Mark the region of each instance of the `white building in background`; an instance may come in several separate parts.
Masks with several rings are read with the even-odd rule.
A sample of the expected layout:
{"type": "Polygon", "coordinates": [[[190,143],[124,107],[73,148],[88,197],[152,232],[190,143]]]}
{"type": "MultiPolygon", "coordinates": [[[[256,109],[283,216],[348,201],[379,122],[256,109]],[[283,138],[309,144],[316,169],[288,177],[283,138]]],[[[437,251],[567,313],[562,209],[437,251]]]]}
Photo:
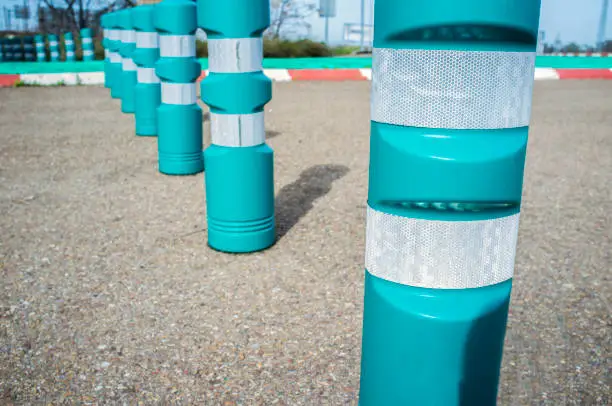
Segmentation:
{"type": "MultiPolygon", "coordinates": [[[[336,6],[336,16],[329,19],[329,44],[334,45],[347,44],[360,45],[361,11],[361,4],[362,0],[335,0],[336,6]]],[[[320,17],[318,13],[314,13],[305,19],[309,26],[307,37],[315,41],[323,42],[325,37],[325,18],[320,17]]],[[[371,28],[373,24],[373,6],[374,0],[363,0],[365,13],[364,18],[366,38],[365,46],[371,47],[372,32],[371,28]]],[[[315,0],[318,7],[320,0],[315,0]]]]}

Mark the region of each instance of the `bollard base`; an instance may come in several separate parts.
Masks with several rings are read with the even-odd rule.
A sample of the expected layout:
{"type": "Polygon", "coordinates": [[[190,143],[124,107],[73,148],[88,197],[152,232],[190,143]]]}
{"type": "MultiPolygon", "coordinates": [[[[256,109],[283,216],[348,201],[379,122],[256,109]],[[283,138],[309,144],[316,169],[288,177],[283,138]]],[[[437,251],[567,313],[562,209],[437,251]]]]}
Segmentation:
{"type": "Polygon", "coordinates": [[[139,83],[134,87],[135,97],[135,121],[136,135],[141,136],[157,136],[158,131],[157,124],[157,109],[161,103],[160,86],[156,84],[147,84],[139,83]]]}
{"type": "Polygon", "coordinates": [[[159,152],[159,171],[164,174],[169,175],[175,175],[180,176],[197,174],[204,170],[203,157],[201,152],[190,154],[167,154],[159,152]]]}
{"type": "Polygon", "coordinates": [[[230,253],[245,253],[261,251],[273,245],[276,239],[275,220],[274,216],[262,220],[239,222],[220,221],[207,216],[208,228],[208,243],[210,247],[218,251],[230,253]]]}
{"type": "Polygon", "coordinates": [[[137,75],[136,71],[123,71],[121,74],[122,97],[121,110],[124,113],[135,113],[135,96],[134,89],[137,83],[137,75]]]}
{"type": "Polygon", "coordinates": [[[273,245],[275,241],[274,194],[273,171],[273,150],[265,144],[249,147],[226,147],[213,144],[205,150],[206,172],[205,180],[208,226],[208,242],[212,248],[224,252],[243,253],[260,251],[273,245]]]}
{"type": "Polygon", "coordinates": [[[115,99],[122,99],[122,69],[120,63],[111,63],[109,68],[109,72],[111,87],[111,97],[115,99]]]}
{"type": "Polygon", "coordinates": [[[495,406],[512,281],[507,281],[487,287],[468,289],[431,289],[406,286],[375,277],[366,270],[363,333],[363,350],[361,370],[360,406],[388,405],[451,406],[475,405],[482,406],[495,406]]]}

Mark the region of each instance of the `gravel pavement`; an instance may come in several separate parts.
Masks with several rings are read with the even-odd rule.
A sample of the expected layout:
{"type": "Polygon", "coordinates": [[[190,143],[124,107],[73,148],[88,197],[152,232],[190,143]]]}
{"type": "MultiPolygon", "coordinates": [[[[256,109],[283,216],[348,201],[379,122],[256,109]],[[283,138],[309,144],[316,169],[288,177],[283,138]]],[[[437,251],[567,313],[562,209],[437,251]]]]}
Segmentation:
{"type": "MultiPolygon", "coordinates": [[[[207,247],[203,176],[167,177],[156,172],[156,139],[133,135],[133,116],[120,114],[120,104],[99,87],[32,88],[0,89],[0,404],[138,404],[277,405],[338,405],[358,403],[369,126],[369,83],[275,83],[273,100],[265,109],[269,143],[274,150],[279,240],[270,250],[246,256],[217,253],[207,247]]],[[[500,390],[502,405],[608,405],[611,400],[612,285],[612,82],[594,81],[536,82],[515,281],[500,390]]]]}

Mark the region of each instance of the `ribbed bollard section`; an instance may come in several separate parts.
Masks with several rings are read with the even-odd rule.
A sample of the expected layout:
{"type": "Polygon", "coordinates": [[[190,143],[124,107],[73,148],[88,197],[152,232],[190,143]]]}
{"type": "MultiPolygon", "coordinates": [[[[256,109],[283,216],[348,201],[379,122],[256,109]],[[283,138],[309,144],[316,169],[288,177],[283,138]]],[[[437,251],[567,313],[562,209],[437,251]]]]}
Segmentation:
{"type": "Polygon", "coordinates": [[[113,79],[112,75],[113,75],[110,58],[109,44],[110,38],[109,14],[102,15],[100,20],[103,32],[102,46],[104,50],[104,86],[107,88],[111,88],[113,79]]]}
{"type": "Polygon", "coordinates": [[[64,41],[65,61],[75,61],[75,50],[74,37],[72,33],[70,32],[66,32],[63,37],[64,41]]]}
{"type": "Polygon", "coordinates": [[[202,81],[201,88],[202,100],[210,107],[212,145],[205,150],[206,175],[206,196],[208,227],[208,243],[212,248],[227,252],[255,252],[271,246],[275,240],[273,165],[273,152],[265,142],[264,105],[271,100],[271,80],[262,73],[262,33],[270,23],[269,0],[230,0],[221,2],[213,0],[198,0],[198,24],[207,33],[209,54],[209,75],[202,81]]]}
{"type": "Polygon", "coordinates": [[[377,0],[375,4],[369,187],[367,215],[365,292],[360,406],[397,405],[493,406],[496,400],[515,259],[524,166],[531,105],[540,0],[466,0],[461,2],[409,0],[377,0]]]}
{"type": "Polygon", "coordinates": [[[36,59],[34,51],[34,41],[32,36],[26,36],[24,37],[23,37],[24,59],[31,62],[35,61],[36,59]]]}
{"type": "Polygon", "coordinates": [[[82,61],[94,61],[94,46],[92,36],[92,30],[89,28],[84,28],[80,30],[80,34],[82,51],[82,61]]]}
{"type": "Polygon", "coordinates": [[[157,136],[157,109],[161,102],[160,81],[155,72],[155,64],[159,58],[159,37],[154,24],[154,5],[143,5],[134,9],[132,13],[132,25],[136,32],[136,48],[133,54],[133,59],[137,67],[137,83],[135,89],[135,120],[136,134],[143,136],[157,136]]]}
{"type": "Polygon", "coordinates": [[[121,43],[119,51],[122,59],[121,100],[121,111],[125,113],[134,113],[134,90],[137,80],[137,75],[136,66],[132,58],[132,55],[135,49],[135,31],[133,30],[131,18],[132,9],[126,9],[118,12],[119,23],[122,30],[121,37],[121,43]]]}
{"type": "Polygon", "coordinates": [[[48,40],[50,55],[50,61],[55,62],[59,61],[60,54],[59,51],[59,44],[57,35],[51,34],[49,35],[48,36],[48,40]]]}
{"type": "Polygon", "coordinates": [[[122,77],[123,73],[122,64],[122,58],[120,53],[121,43],[121,29],[118,17],[118,12],[113,12],[108,14],[107,18],[109,29],[109,38],[108,42],[109,58],[110,63],[109,67],[109,71],[111,79],[111,97],[117,99],[121,99],[122,95],[122,77]]]}
{"type": "Polygon", "coordinates": [[[160,58],[156,64],[156,73],[161,82],[161,104],[157,111],[158,117],[158,147],[160,172],[171,175],[186,175],[198,173],[203,170],[202,141],[202,109],[197,105],[196,82],[201,73],[201,67],[195,57],[195,32],[197,28],[196,13],[196,4],[188,0],[165,0],[154,7],[154,23],[159,34],[160,58]]]}
{"type": "Polygon", "coordinates": [[[37,35],[33,38],[35,39],[36,59],[39,62],[45,62],[46,60],[45,47],[44,37],[41,35],[37,35]]]}

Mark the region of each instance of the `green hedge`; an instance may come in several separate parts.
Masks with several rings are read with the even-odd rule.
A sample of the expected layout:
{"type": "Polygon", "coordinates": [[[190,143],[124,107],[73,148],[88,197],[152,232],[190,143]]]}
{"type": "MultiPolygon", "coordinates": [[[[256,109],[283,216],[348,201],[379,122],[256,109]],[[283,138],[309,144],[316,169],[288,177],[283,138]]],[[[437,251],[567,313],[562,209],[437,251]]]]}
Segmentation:
{"type": "MultiPolygon", "coordinates": [[[[349,55],[358,50],[358,47],[343,46],[331,48],[322,43],[306,40],[293,41],[274,39],[264,39],[264,57],[271,58],[295,58],[318,57],[326,57],[340,55],[349,55]]],[[[208,57],[208,50],[206,41],[196,41],[196,55],[199,59],[208,57]]],[[[98,37],[94,42],[95,59],[104,59],[104,52],[98,37]]],[[[80,49],[77,49],[77,58],[80,57],[80,49]]]]}

